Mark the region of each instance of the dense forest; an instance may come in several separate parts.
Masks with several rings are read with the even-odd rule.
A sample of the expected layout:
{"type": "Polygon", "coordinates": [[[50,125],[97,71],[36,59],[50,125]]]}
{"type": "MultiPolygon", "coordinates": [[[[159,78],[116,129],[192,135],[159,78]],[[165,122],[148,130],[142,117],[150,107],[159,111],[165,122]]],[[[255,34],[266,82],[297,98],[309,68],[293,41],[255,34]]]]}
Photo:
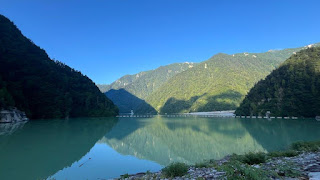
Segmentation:
{"type": "Polygon", "coordinates": [[[236,111],[236,115],[265,115],[266,111],[270,111],[272,116],[287,116],[310,117],[315,117],[316,115],[320,115],[320,47],[313,47],[301,51],[292,56],[263,80],[259,81],[250,91],[239,107],[236,111]]]}
{"type": "Polygon", "coordinates": [[[121,113],[129,112],[132,110],[137,113],[151,113],[153,114],[157,112],[149,104],[145,103],[144,99],[153,92],[163,85],[164,83],[177,74],[182,72],[190,68],[194,67],[195,63],[190,63],[186,62],[184,63],[176,63],[164,66],[161,66],[155,70],[145,71],[132,75],[127,75],[122,77],[109,85],[98,85],[101,91],[106,93],[107,97],[111,99],[119,108],[121,113]],[[139,111],[143,109],[143,112],[139,111]]]}
{"type": "Polygon", "coordinates": [[[237,109],[247,92],[253,87],[255,83],[264,78],[273,70],[293,54],[307,47],[302,47],[300,48],[278,50],[274,50],[263,53],[242,53],[231,55],[219,53],[208,60],[196,65],[195,67],[182,72],[171,78],[159,88],[148,96],[145,100],[161,114],[168,113],[191,112],[226,110],[237,109]]]}
{"type": "Polygon", "coordinates": [[[100,92],[97,86],[87,77],[59,61],[54,61],[50,59],[44,50],[37,46],[30,40],[24,36],[16,26],[8,19],[0,14],[0,60],[1,64],[0,69],[0,109],[6,109],[14,107],[26,112],[27,116],[32,119],[43,118],[57,118],[87,116],[115,116],[118,112],[118,108],[104,94],[100,92]]]}
{"type": "MultiPolygon", "coordinates": [[[[301,50],[308,48],[308,46],[295,48],[279,50],[272,50],[262,53],[240,53],[231,55],[220,53],[201,63],[193,63],[175,64],[161,67],[155,70],[142,72],[134,75],[127,75],[108,85],[101,86],[100,89],[104,91],[124,89],[125,91],[106,93],[115,103],[124,109],[128,109],[129,107],[139,113],[150,113],[155,111],[162,114],[167,113],[194,112],[199,111],[231,110],[237,108],[250,89],[260,80],[264,78],[273,70],[292,55],[301,50]],[[127,92],[132,97],[137,97],[139,101],[144,100],[140,106],[132,106],[131,100],[127,102],[123,97],[127,97],[127,92]],[[121,92],[126,92],[122,97],[121,92]],[[111,97],[116,94],[118,97],[111,97]]],[[[319,46],[320,44],[318,43],[309,46],[319,46]]]]}

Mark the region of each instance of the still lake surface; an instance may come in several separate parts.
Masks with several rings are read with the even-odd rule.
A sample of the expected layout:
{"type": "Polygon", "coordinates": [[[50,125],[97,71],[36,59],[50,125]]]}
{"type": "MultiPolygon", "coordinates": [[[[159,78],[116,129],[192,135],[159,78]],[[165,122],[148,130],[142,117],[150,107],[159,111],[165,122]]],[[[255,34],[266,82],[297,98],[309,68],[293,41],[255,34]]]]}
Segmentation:
{"type": "Polygon", "coordinates": [[[227,155],[234,153],[241,154],[252,151],[261,151],[266,152],[283,149],[292,143],[298,141],[305,141],[320,140],[320,122],[313,120],[290,120],[274,119],[270,121],[265,119],[212,118],[189,117],[185,118],[169,118],[157,116],[152,118],[84,118],[64,120],[39,120],[15,125],[5,124],[0,124],[0,179],[6,180],[25,179],[23,180],[50,179],[76,180],[83,179],[103,179],[116,178],[123,174],[149,171],[157,171],[170,163],[179,161],[191,164],[207,159],[220,159],[227,155]]]}

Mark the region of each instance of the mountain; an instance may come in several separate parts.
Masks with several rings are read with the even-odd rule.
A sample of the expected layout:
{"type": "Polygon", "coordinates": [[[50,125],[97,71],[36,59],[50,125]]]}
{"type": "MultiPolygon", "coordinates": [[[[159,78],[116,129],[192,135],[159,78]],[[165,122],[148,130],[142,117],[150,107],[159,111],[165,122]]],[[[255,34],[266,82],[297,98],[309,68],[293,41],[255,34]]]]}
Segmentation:
{"type": "Polygon", "coordinates": [[[0,105],[0,109],[5,109],[15,107],[20,110],[25,111],[28,117],[33,119],[44,118],[57,118],[87,116],[113,116],[117,114],[118,110],[111,100],[108,99],[87,76],[82,75],[81,73],[58,61],[54,61],[50,59],[44,50],[37,46],[30,40],[23,36],[19,29],[8,19],[0,14],[0,105]]]}
{"type": "Polygon", "coordinates": [[[157,112],[151,106],[144,102],[145,98],[160,87],[173,76],[186,70],[192,68],[197,64],[193,63],[186,62],[184,63],[176,63],[160,67],[154,70],[146,71],[142,72],[132,75],[127,75],[122,77],[109,85],[98,85],[101,91],[106,93],[107,97],[111,99],[119,108],[121,112],[130,112],[131,109],[137,112],[138,108],[144,112],[152,113],[157,112]],[[131,97],[128,99],[129,95],[131,97]]]}
{"type": "Polygon", "coordinates": [[[296,48],[280,50],[273,50],[263,53],[242,53],[230,55],[220,53],[190,69],[189,69],[178,74],[170,79],[159,88],[150,94],[145,100],[149,104],[162,114],[167,113],[173,113],[188,112],[203,111],[226,110],[236,109],[247,93],[259,80],[264,78],[274,69],[293,54],[308,47],[302,47],[300,48],[296,48]]]}
{"type": "Polygon", "coordinates": [[[122,88],[117,90],[112,89],[105,93],[117,106],[119,109],[120,113],[128,113],[132,110],[137,113],[142,113],[138,111],[138,110],[143,108],[146,113],[156,114],[157,113],[155,109],[143,100],[133,95],[124,89],[122,88]]]}
{"type": "Polygon", "coordinates": [[[259,81],[250,91],[239,107],[236,111],[236,114],[241,115],[265,115],[266,111],[270,111],[272,116],[284,116],[315,117],[316,115],[320,115],[320,47],[313,47],[301,51],[293,55],[263,80],[259,81]]]}

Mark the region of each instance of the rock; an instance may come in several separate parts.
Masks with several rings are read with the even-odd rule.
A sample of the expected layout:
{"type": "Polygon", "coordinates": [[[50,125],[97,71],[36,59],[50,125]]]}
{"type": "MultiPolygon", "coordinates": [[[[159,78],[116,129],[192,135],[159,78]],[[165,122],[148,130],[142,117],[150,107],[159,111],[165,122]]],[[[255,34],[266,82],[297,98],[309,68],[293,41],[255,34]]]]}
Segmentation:
{"type": "Polygon", "coordinates": [[[309,180],[319,180],[320,178],[320,172],[312,172],[308,174],[309,180]]]}
{"type": "Polygon", "coordinates": [[[27,121],[29,120],[26,116],[25,112],[23,112],[17,109],[18,108],[13,108],[11,109],[6,109],[0,110],[0,123],[11,123],[16,122],[27,121]]]}
{"type": "Polygon", "coordinates": [[[313,172],[320,172],[320,165],[318,164],[312,164],[308,165],[305,169],[306,171],[313,172]]]}
{"type": "Polygon", "coordinates": [[[260,168],[260,165],[253,165],[254,168],[260,168]]]}

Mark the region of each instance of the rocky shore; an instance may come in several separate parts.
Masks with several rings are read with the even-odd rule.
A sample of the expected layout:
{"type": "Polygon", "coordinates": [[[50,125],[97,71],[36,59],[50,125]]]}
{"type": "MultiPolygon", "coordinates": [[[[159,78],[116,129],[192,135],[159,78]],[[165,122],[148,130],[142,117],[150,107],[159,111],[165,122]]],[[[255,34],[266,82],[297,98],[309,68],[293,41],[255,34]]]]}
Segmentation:
{"type": "MultiPolygon", "coordinates": [[[[178,180],[187,179],[191,180],[210,179],[274,179],[297,180],[301,179],[320,180],[320,152],[319,150],[320,142],[317,142],[315,146],[308,144],[304,144],[296,146],[295,150],[291,149],[283,152],[267,153],[253,153],[245,155],[236,155],[228,156],[220,160],[214,161],[213,160],[191,166],[187,166],[186,172],[181,176],[177,176],[169,177],[165,174],[164,169],[158,172],[153,173],[149,172],[130,175],[122,175],[120,179],[132,180],[135,179],[153,179],[157,180],[168,179],[178,180]]],[[[179,172],[178,167],[174,171],[179,172]]]]}
{"type": "Polygon", "coordinates": [[[26,116],[25,112],[23,112],[19,110],[16,108],[12,108],[10,109],[4,109],[0,110],[0,123],[10,123],[26,121],[30,120],[26,117],[26,116]]]}

